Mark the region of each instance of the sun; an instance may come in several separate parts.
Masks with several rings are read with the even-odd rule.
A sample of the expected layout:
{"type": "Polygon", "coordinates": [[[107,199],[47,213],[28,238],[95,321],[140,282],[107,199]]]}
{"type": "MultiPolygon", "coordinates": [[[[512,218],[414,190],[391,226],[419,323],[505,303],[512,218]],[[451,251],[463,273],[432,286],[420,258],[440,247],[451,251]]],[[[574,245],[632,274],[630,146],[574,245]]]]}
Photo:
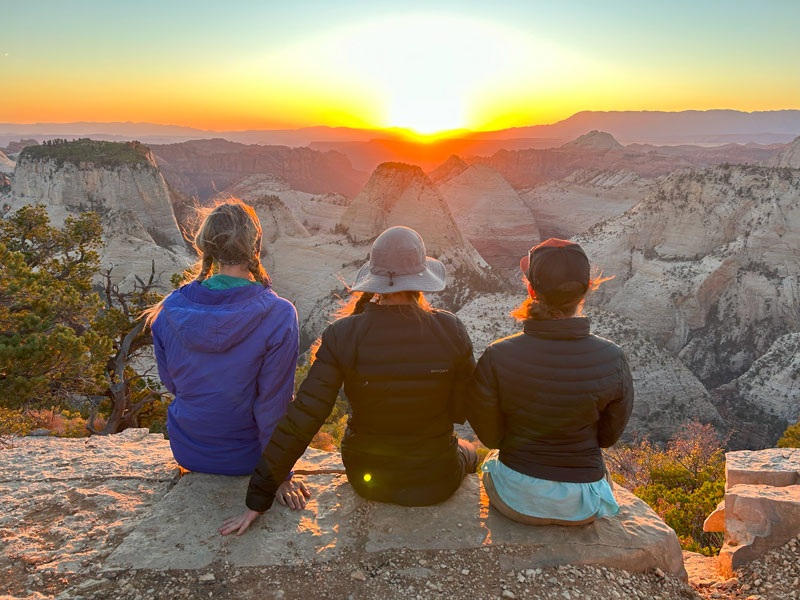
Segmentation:
{"type": "Polygon", "coordinates": [[[427,13],[411,13],[353,23],[346,27],[312,36],[265,58],[264,79],[281,83],[271,88],[292,103],[324,106],[339,114],[349,113],[367,116],[374,127],[410,129],[421,135],[474,126],[476,100],[488,90],[499,89],[498,80],[518,79],[521,73],[531,73],[531,68],[523,68],[524,61],[535,52],[528,37],[501,24],[427,13]]]}

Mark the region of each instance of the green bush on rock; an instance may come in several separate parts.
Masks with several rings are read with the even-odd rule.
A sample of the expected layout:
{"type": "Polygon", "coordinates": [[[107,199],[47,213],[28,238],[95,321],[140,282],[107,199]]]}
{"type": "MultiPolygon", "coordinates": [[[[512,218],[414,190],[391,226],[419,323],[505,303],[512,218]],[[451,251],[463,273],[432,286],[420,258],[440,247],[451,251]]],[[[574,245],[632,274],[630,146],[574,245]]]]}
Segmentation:
{"type": "Polygon", "coordinates": [[[683,548],[708,555],[717,554],[722,543],[721,534],[703,532],[703,522],[724,497],[725,483],[725,463],[724,450],[713,426],[692,423],[683,427],[674,439],[663,448],[657,447],[645,439],[629,445],[618,445],[607,452],[608,465],[614,481],[630,489],[652,507],[676,532],[683,548]]]}

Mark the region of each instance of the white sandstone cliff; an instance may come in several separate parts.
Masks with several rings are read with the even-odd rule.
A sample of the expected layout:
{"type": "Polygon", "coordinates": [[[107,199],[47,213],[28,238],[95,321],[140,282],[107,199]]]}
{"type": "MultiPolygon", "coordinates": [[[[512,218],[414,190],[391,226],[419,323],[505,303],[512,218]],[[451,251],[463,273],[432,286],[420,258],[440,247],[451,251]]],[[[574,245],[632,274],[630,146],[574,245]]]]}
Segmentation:
{"type": "Polygon", "coordinates": [[[9,158],[0,150],[0,174],[10,174],[14,171],[16,163],[9,158]]]}
{"type": "Polygon", "coordinates": [[[400,163],[383,163],[377,167],[359,195],[355,198],[342,217],[341,226],[355,242],[370,242],[388,227],[402,225],[414,228],[423,238],[429,255],[443,261],[449,268],[448,276],[455,276],[457,272],[461,278],[482,278],[487,264],[458,228],[446,203],[436,187],[419,167],[400,163]]]}
{"type": "Polygon", "coordinates": [[[800,171],[755,167],[722,165],[701,170],[689,169],[674,173],[662,180],[657,191],[625,214],[592,228],[577,239],[584,247],[592,263],[615,278],[604,284],[591,300],[594,304],[628,317],[663,346],[679,356],[706,385],[717,386],[743,373],[780,336],[800,328],[800,171]]]}
{"type": "Polygon", "coordinates": [[[555,237],[570,238],[585,231],[595,224],[622,214],[644,198],[655,187],[655,180],[644,178],[632,171],[591,168],[578,170],[562,179],[540,185],[519,194],[533,213],[543,238],[555,237]]]}
{"type": "Polygon", "coordinates": [[[102,218],[104,247],[101,252],[101,265],[103,269],[114,265],[113,279],[118,282],[134,275],[148,275],[153,261],[157,272],[161,274],[158,287],[169,289],[169,276],[186,268],[188,259],[183,239],[176,222],[167,186],[149,152],[144,162],[111,166],[89,162],[75,162],[44,157],[29,157],[23,152],[15,168],[10,191],[4,201],[9,202],[11,212],[24,205],[40,203],[44,204],[54,225],[61,226],[67,216],[93,210],[102,218]]]}
{"type": "Polygon", "coordinates": [[[525,205],[513,187],[492,167],[482,164],[474,164],[447,178],[441,178],[437,185],[461,231],[486,261],[494,267],[517,267],[520,258],[534,245],[540,241],[540,233],[531,210],[525,205]]]}

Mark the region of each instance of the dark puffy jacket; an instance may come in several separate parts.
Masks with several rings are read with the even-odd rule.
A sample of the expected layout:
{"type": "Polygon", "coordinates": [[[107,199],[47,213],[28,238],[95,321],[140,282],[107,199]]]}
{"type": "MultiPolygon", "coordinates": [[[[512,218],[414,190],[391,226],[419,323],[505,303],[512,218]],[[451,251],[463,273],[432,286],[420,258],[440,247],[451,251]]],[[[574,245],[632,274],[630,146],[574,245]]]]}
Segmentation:
{"type": "Polygon", "coordinates": [[[463,405],[466,384],[474,367],[471,342],[463,325],[452,313],[436,310],[427,315],[410,306],[367,304],[363,313],[338,320],[324,331],[315,361],[283,419],[279,422],[250,482],[246,505],[253,510],[264,511],[271,506],[277,488],[330,413],[342,383],[351,407],[351,415],[342,444],[342,457],[350,483],[359,494],[368,499],[407,505],[429,505],[445,500],[459,487],[461,475],[453,423],[465,421],[463,405]]]}
{"type": "Polygon", "coordinates": [[[589,333],[589,318],[577,317],[563,320],[527,320],[523,333],[496,341],[488,347],[479,361],[469,391],[467,403],[468,419],[481,441],[490,448],[499,448],[499,459],[505,465],[523,474],[553,481],[586,483],[599,480],[605,475],[601,449],[613,445],[620,437],[630,416],[633,404],[632,379],[624,353],[616,344],[589,333]]]}

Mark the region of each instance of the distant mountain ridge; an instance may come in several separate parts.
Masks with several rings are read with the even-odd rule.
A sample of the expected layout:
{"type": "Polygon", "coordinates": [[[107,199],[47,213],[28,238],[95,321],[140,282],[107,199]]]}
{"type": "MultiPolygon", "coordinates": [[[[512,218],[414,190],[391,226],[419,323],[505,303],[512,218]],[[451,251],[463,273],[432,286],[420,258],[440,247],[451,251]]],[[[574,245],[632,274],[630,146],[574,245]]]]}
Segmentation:
{"type": "MultiPolygon", "coordinates": [[[[525,138],[552,138],[554,147],[592,130],[607,131],[621,142],[691,143],[787,143],[800,134],[800,110],[794,109],[749,112],[721,109],[717,110],[653,111],[582,111],[555,123],[484,131],[454,130],[445,138],[471,140],[507,140],[525,138]]],[[[258,129],[235,131],[216,131],[176,125],[126,122],[76,122],[72,123],[0,123],[0,147],[20,136],[56,137],[90,135],[99,139],[135,139],[149,143],[165,143],[217,137],[243,143],[274,144],[293,146],[305,146],[315,142],[366,142],[376,139],[407,140],[407,131],[400,129],[375,129],[321,126],[315,126],[292,129],[258,129]]]]}

